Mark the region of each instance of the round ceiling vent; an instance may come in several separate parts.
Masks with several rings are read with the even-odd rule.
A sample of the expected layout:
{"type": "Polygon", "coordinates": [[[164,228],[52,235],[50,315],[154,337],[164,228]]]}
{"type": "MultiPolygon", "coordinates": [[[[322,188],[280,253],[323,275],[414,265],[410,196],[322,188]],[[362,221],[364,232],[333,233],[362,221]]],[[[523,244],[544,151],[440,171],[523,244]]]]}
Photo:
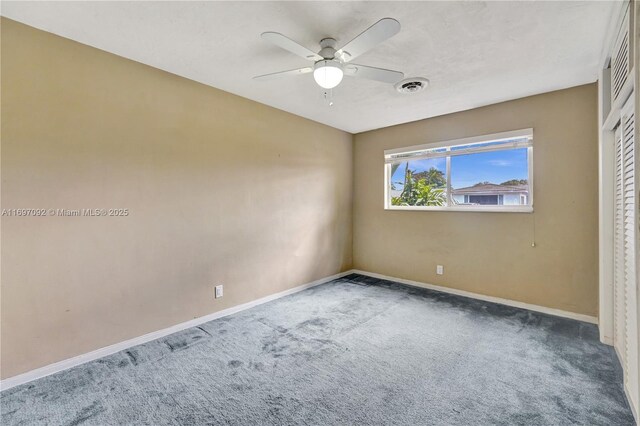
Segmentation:
{"type": "Polygon", "coordinates": [[[416,93],[422,91],[427,88],[429,84],[429,80],[425,78],[417,77],[413,78],[408,78],[401,81],[395,84],[394,86],[399,93],[407,94],[411,94],[416,93]]]}

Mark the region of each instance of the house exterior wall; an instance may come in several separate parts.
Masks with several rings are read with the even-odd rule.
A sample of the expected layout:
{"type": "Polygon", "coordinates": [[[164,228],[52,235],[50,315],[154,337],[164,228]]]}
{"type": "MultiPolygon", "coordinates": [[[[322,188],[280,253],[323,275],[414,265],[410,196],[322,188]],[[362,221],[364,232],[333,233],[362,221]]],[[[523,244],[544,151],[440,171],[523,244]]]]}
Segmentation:
{"type": "MultiPolygon", "coordinates": [[[[521,193],[514,194],[502,194],[503,205],[522,205],[521,200],[521,193]]],[[[465,194],[453,194],[452,197],[454,201],[458,204],[465,204],[465,194]]]]}

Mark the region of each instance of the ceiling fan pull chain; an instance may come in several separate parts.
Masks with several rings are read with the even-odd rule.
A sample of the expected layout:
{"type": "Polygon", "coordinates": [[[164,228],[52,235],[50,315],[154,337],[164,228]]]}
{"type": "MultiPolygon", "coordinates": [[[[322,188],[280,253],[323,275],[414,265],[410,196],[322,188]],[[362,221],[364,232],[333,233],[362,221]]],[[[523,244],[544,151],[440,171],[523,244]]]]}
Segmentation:
{"type": "Polygon", "coordinates": [[[323,97],[325,101],[329,107],[333,106],[334,102],[333,101],[333,89],[326,89],[324,90],[323,91],[323,97]]]}

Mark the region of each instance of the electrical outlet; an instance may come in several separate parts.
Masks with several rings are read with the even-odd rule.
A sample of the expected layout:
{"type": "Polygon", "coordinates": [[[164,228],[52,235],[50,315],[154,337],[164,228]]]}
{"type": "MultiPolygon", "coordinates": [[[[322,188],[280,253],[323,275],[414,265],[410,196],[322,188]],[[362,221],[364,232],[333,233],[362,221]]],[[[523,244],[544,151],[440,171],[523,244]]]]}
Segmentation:
{"type": "Polygon", "coordinates": [[[219,298],[223,297],[223,285],[219,285],[215,286],[215,298],[219,298]]]}
{"type": "Polygon", "coordinates": [[[443,265],[437,265],[436,271],[437,275],[443,275],[444,271],[443,265]]]}

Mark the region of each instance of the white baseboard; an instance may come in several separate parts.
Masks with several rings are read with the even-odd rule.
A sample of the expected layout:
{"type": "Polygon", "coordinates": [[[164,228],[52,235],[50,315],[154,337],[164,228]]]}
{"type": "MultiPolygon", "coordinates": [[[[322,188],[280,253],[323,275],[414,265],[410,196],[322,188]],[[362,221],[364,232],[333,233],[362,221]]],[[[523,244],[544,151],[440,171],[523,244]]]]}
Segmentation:
{"type": "Polygon", "coordinates": [[[293,294],[353,273],[393,281],[411,286],[420,287],[500,304],[596,324],[598,318],[556,309],[484,295],[390,276],[359,270],[349,270],[344,272],[330,276],[287,290],[236,306],[131,339],[64,360],[15,376],[0,381],[0,390],[4,390],[68,369],[121,351],[201,324],[216,319],[236,313],[285,296],[293,294]]]}
{"type": "Polygon", "coordinates": [[[425,288],[447,293],[466,297],[490,302],[509,306],[533,311],[561,317],[567,318],[595,324],[598,324],[598,319],[595,317],[542,306],[495,297],[480,294],[416,281],[393,277],[375,273],[354,269],[353,272],[359,274],[381,279],[392,281],[416,287],[425,288]]]}
{"type": "Polygon", "coordinates": [[[601,343],[611,346],[613,346],[613,338],[609,337],[605,335],[601,334],[600,339],[601,343]]]}
{"type": "Polygon", "coordinates": [[[0,390],[4,390],[86,363],[153,340],[223,317],[293,294],[353,273],[353,271],[349,270],[308,283],[249,302],[226,309],[160,330],[102,348],[29,371],[0,381],[0,390]]]}

